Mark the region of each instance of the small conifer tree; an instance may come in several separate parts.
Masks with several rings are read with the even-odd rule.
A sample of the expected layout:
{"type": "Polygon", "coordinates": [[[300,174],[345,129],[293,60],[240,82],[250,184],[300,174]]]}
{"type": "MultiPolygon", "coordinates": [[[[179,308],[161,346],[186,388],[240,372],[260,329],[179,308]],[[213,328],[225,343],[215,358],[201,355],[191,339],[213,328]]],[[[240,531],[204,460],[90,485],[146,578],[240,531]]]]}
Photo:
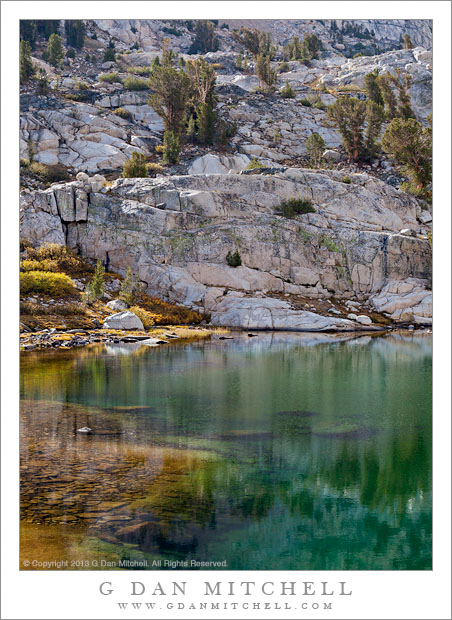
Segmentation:
{"type": "Polygon", "coordinates": [[[92,281],[86,285],[85,293],[88,303],[93,303],[94,301],[103,297],[105,291],[104,276],[105,272],[105,268],[102,263],[100,259],[98,259],[96,265],[95,270],[92,281]]]}
{"type": "Polygon", "coordinates": [[[57,33],[52,33],[49,38],[47,50],[47,54],[48,60],[50,64],[56,67],[61,67],[62,65],[64,54],[61,37],[57,33]]]}
{"type": "Polygon", "coordinates": [[[32,76],[34,72],[34,68],[33,64],[31,60],[31,47],[29,42],[23,39],[20,43],[20,79],[21,83],[26,82],[32,76]]]}

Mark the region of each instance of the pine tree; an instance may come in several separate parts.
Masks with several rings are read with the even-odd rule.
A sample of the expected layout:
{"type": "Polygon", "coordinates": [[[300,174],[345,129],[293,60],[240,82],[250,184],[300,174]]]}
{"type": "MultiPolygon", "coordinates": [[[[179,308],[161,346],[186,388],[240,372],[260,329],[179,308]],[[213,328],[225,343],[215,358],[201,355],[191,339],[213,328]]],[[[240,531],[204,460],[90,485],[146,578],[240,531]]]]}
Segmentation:
{"type": "Polygon", "coordinates": [[[294,98],[295,96],[295,92],[290,85],[289,81],[287,78],[284,86],[281,90],[281,96],[284,98],[294,98]]]}
{"type": "Polygon", "coordinates": [[[206,102],[201,104],[197,107],[198,129],[198,139],[201,145],[211,145],[214,141],[216,118],[216,114],[210,102],[206,102]]]}
{"type": "Polygon", "coordinates": [[[136,287],[136,280],[134,276],[130,267],[128,267],[126,271],[126,275],[121,285],[119,297],[122,301],[128,305],[133,305],[135,299],[136,287]]]}
{"type": "Polygon", "coordinates": [[[164,131],[163,144],[163,163],[170,164],[177,164],[180,160],[180,140],[177,132],[169,130],[164,131]]]}
{"type": "Polygon", "coordinates": [[[394,158],[396,162],[404,166],[404,170],[411,180],[416,190],[422,192],[432,179],[432,131],[431,126],[424,128],[417,120],[410,118],[407,119],[397,118],[392,120],[386,130],[382,140],[382,146],[384,150],[394,158]]]}
{"type": "Polygon", "coordinates": [[[67,45],[68,45],[77,49],[81,49],[84,45],[84,40],[86,33],[86,28],[84,22],[81,20],[65,20],[65,31],[67,39],[67,45]]]}
{"type": "Polygon", "coordinates": [[[27,81],[32,76],[34,72],[34,68],[33,64],[31,60],[31,48],[30,43],[26,40],[22,40],[20,43],[20,82],[23,83],[27,81]]]}
{"type": "Polygon", "coordinates": [[[383,98],[386,117],[389,120],[391,120],[397,116],[397,99],[395,94],[392,88],[393,80],[390,74],[378,75],[377,81],[383,98]]]}
{"type": "Polygon", "coordinates": [[[150,88],[154,91],[149,99],[149,103],[157,113],[163,119],[164,123],[165,131],[174,132],[178,135],[180,135],[186,114],[187,106],[190,94],[190,80],[186,73],[171,67],[158,66],[154,68],[149,78],[150,88]]]}
{"type": "Polygon", "coordinates": [[[355,161],[359,160],[363,152],[363,128],[366,115],[366,103],[355,98],[341,97],[333,104],[327,107],[327,116],[336,124],[341,135],[344,147],[351,161],[355,161]]]}
{"type": "Polygon", "coordinates": [[[189,54],[200,53],[205,54],[205,53],[218,50],[218,40],[215,31],[214,25],[211,21],[205,20],[200,20],[196,22],[195,31],[195,38],[189,50],[189,54]]]}
{"type": "Polygon", "coordinates": [[[54,33],[50,35],[47,50],[48,60],[50,64],[56,67],[61,67],[62,65],[64,54],[61,37],[57,34],[54,33]]]}
{"type": "Polygon", "coordinates": [[[411,87],[412,76],[407,73],[402,74],[398,68],[394,77],[393,78],[393,82],[398,92],[398,101],[397,116],[407,119],[416,117],[411,107],[411,99],[409,93],[410,85],[411,87]]]}
{"type": "Polygon", "coordinates": [[[368,99],[376,103],[377,105],[384,106],[384,102],[380,87],[378,81],[378,69],[365,75],[364,82],[364,88],[366,92],[368,99]]]}
{"type": "Polygon", "coordinates": [[[321,164],[322,158],[323,153],[325,149],[325,143],[322,137],[318,133],[314,132],[309,137],[306,141],[305,144],[311,163],[314,168],[319,168],[321,164]]]}
{"type": "Polygon", "coordinates": [[[134,151],[130,159],[125,162],[123,169],[122,176],[125,178],[140,178],[147,177],[146,163],[146,159],[145,155],[134,151]]]}
{"type": "Polygon", "coordinates": [[[384,108],[380,105],[371,100],[368,100],[366,106],[366,129],[364,147],[364,156],[370,160],[375,156],[378,145],[378,140],[380,136],[381,130],[385,117],[384,108]]]}
{"type": "Polygon", "coordinates": [[[271,68],[270,57],[258,54],[256,58],[256,71],[259,83],[259,87],[263,90],[268,91],[272,90],[277,79],[277,70],[271,68]]]}
{"type": "Polygon", "coordinates": [[[114,43],[112,39],[110,39],[109,43],[104,53],[104,62],[115,62],[116,60],[115,47],[114,43]]]}
{"type": "Polygon", "coordinates": [[[100,299],[104,296],[105,288],[104,280],[105,268],[99,258],[96,264],[95,270],[92,281],[87,284],[85,291],[88,303],[91,303],[98,299],[100,299]]]}

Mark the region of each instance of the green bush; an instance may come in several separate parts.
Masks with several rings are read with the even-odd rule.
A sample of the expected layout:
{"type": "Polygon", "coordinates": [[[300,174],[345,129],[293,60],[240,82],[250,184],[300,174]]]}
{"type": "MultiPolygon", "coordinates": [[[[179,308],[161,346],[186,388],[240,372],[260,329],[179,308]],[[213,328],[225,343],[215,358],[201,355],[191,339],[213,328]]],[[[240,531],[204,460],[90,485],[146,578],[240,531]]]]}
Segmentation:
{"type": "Polygon", "coordinates": [[[348,176],[347,176],[342,179],[342,180],[343,183],[347,184],[351,184],[351,178],[348,176]]]}
{"type": "Polygon", "coordinates": [[[122,175],[125,178],[141,178],[147,176],[146,163],[146,159],[145,155],[141,154],[134,150],[131,157],[124,165],[122,175]]]}
{"type": "Polygon", "coordinates": [[[232,267],[236,267],[241,266],[242,262],[240,254],[238,250],[237,250],[233,253],[229,250],[226,256],[226,261],[228,265],[232,267]]]}
{"type": "Polygon", "coordinates": [[[20,294],[40,293],[58,297],[66,296],[75,292],[74,284],[70,277],[65,274],[41,271],[20,272],[20,294]]]}
{"type": "Polygon", "coordinates": [[[245,169],[248,170],[264,168],[266,167],[264,165],[259,158],[253,158],[253,156],[245,169]]]}
{"type": "Polygon", "coordinates": [[[48,165],[38,162],[34,161],[29,164],[28,169],[32,174],[36,176],[43,181],[49,183],[57,182],[67,180],[70,178],[68,174],[66,169],[62,166],[58,164],[54,165],[48,165]]]}
{"type": "Polygon", "coordinates": [[[307,98],[302,98],[300,101],[301,104],[306,107],[310,107],[312,106],[312,102],[307,98]]]}
{"type": "Polygon", "coordinates": [[[152,71],[152,68],[148,66],[136,66],[129,69],[130,72],[141,76],[148,77],[149,77],[152,71]]]}
{"type": "Polygon", "coordinates": [[[98,80],[102,82],[115,83],[122,83],[122,80],[118,73],[116,73],[112,72],[112,73],[103,74],[99,75],[98,80]]]}
{"type": "Polygon", "coordinates": [[[73,48],[69,48],[66,53],[66,57],[69,58],[74,59],[75,57],[75,50],[73,48]]]}
{"type": "Polygon", "coordinates": [[[159,174],[163,173],[164,169],[160,164],[152,162],[146,164],[146,168],[147,174],[150,177],[155,177],[157,173],[158,174],[159,174]]]}
{"type": "Polygon", "coordinates": [[[115,109],[113,113],[121,118],[126,119],[131,119],[132,117],[132,113],[124,108],[120,107],[116,109],[115,109]]]}
{"type": "Polygon", "coordinates": [[[293,197],[286,200],[282,201],[276,211],[278,213],[289,219],[294,217],[299,214],[315,213],[315,209],[311,200],[306,198],[299,198],[293,197]]]}
{"type": "Polygon", "coordinates": [[[81,81],[78,81],[76,84],[76,88],[79,90],[84,91],[89,89],[89,85],[85,82],[81,81]]]}
{"type": "Polygon", "coordinates": [[[285,61],[284,61],[279,64],[278,71],[280,73],[284,73],[290,71],[290,67],[288,63],[285,61]]]}
{"type": "Polygon", "coordinates": [[[127,77],[124,81],[124,88],[127,90],[137,91],[141,90],[145,90],[149,88],[149,84],[146,80],[135,77],[127,77]]]}
{"type": "Polygon", "coordinates": [[[295,92],[290,85],[288,80],[286,80],[284,87],[280,90],[282,98],[295,98],[295,92]]]}

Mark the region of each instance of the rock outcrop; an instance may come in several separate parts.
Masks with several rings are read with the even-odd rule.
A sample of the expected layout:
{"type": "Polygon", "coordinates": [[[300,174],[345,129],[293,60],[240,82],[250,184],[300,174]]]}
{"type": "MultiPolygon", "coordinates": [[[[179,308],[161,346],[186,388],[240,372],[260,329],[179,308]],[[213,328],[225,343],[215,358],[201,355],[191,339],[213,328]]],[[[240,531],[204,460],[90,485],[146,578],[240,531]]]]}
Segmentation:
{"type": "Polygon", "coordinates": [[[428,323],[431,267],[430,243],[419,234],[424,226],[419,219],[423,212],[414,198],[365,174],[352,174],[350,183],[344,183],[340,172],[285,168],[280,173],[261,175],[214,174],[165,177],[153,179],[119,179],[99,192],[85,192],[86,181],[55,185],[46,191],[23,192],[21,215],[22,234],[38,245],[48,241],[65,242],[86,257],[108,262],[110,269],[124,273],[128,266],[140,277],[151,294],[210,313],[215,324],[255,328],[339,330],[368,327],[355,320],[334,316],[320,317],[309,310],[301,309],[297,300],[335,298],[372,303],[374,308],[397,320],[428,323]],[[312,201],[315,212],[288,219],[277,214],[280,201],[290,197],[305,197],[312,201]],[[236,250],[241,254],[242,265],[235,268],[226,263],[226,254],[236,250]],[[410,229],[411,236],[398,234],[401,229],[410,229]]]}

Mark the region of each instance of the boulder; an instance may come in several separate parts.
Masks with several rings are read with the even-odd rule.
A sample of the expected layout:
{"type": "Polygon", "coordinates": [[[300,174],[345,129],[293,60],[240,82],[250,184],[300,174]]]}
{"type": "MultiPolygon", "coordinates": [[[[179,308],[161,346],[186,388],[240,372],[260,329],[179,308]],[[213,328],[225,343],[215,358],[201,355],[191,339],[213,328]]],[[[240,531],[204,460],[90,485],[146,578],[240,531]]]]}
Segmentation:
{"type": "Polygon", "coordinates": [[[363,325],[371,325],[372,323],[372,319],[369,317],[365,315],[358,315],[355,320],[359,323],[363,325]]]}
{"type": "Polygon", "coordinates": [[[103,328],[106,329],[131,330],[145,330],[142,321],[133,313],[129,311],[123,311],[110,316],[105,319],[103,323],[103,328]]]}
{"type": "Polygon", "coordinates": [[[248,156],[244,154],[240,154],[231,156],[221,156],[210,154],[209,154],[196,158],[191,164],[188,170],[189,174],[227,174],[230,172],[238,172],[246,168],[250,160],[248,156]]]}
{"type": "Polygon", "coordinates": [[[106,304],[107,307],[114,311],[119,312],[126,310],[128,306],[122,300],[118,299],[114,299],[106,304]]]}
{"type": "Polygon", "coordinates": [[[341,161],[342,157],[340,153],[331,149],[326,149],[328,150],[325,150],[322,156],[327,162],[337,162],[341,161]]]}

